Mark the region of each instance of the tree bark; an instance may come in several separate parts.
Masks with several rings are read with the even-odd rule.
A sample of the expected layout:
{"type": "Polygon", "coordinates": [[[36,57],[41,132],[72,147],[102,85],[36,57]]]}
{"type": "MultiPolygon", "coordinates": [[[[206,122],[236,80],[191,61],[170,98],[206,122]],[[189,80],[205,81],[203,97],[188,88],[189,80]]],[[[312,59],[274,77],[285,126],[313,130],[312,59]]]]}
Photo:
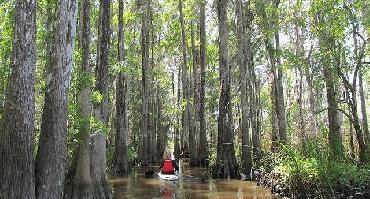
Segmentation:
{"type": "Polygon", "coordinates": [[[324,75],[326,86],[326,90],[328,109],[327,113],[329,128],[329,135],[328,133],[330,147],[331,147],[334,158],[338,159],[342,159],[343,155],[342,137],[341,137],[339,120],[338,111],[338,103],[335,86],[335,80],[334,75],[331,68],[329,66],[325,65],[324,66],[324,75]]]}
{"type": "Polygon", "coordinates": [[[272,134],[271,132],[272,139],[271,137],[272,142],[271,149],[272,152],[276,152],[277,150],[278,145],[279,141],[279,136],[278,131],[279,133],[278,126],[278,121],[276,111],[276,105],[275,101],[276,97],[276,87],[274,83],[274,81],[273,79],[271,85],[270,98],[272,103],[271,104],[271,110],[270,114],[271,120],[271,126],[272,134]]]}
{"type": "Polygon", "coordinates": [[[56,6],[56,14],[54,31],[53,48],[51,58],[51,65],[52,77],[46,87],[45,100],[42,118],[41,129],[40,142],[36,159],[36,174],[35,172],[36,194],[36,198],[58,198],[62,197],[63,193],[65,174],[65,164],[67,156],[67,145],[66,141],[67,125],[67,110],[68,94],[73,57],[74,39],[76,30],[77,0],[58,0],[56,6]]]}
{"type": "Polygon", "coordinates": [[[349,154],[350,158],[354,159],[355,157],[354,141],[353,132],[353,126],[351,122],[350,124],[349,137],[350,141],[349,139],[349,143],[350,147],[349,145],[350,150],[349,154]]]}
{"type": "Polygon", "coordinates": [[[309,122],[310,120],[310,131],[312,136],[316,137],[318,133],[318,126],[316,110],[316,102],[315,97],[313,77],[312,67],[310,62],[310,58],[308,56],[307,60],[308,68],[305,72],[306,78],[307,83],[309,92],[309,103],[310,117],[309,122]]]}
{"type": "Polygon", "coordinates": [[[104,135],[100,134],[95,134],[90,136],[90,141],[91,145],[90,152],[91,159],[90,168],[91,177],[93,182],[93,193],[94,197],[93,198],[105,199],[112,198],[111,188],[108,182],[106,171],[106,138],[104,135]]]}
{"type": "Polygon", "coordinates": [[[366,103],[364,94],[363,81],[363,75],[361,70],[359,73],[359,91],[361,106],[362,124],[364,132],[365,137],[367,140],[367,145],[369,151],[370,145],[370,136],[368,124],[367,117],[366,107],[366,103]]]}
{"type": "MultiPolygon", "coordinates": [[[[352,85],[351,86],[342,74],[342,78],[342,79],[345,83],[346,92],[350,99],[346,101],[349,108],[350,113],[349,117],[350,121],[353,125],[356,134],[356,138],[358,142],[359,152],[359,158],[360,162],[365,163],[369,160],[366,153],[368,152],[367,149],[366,138],[364,137],[360,122],[359,115],[358,117],[357,98],[357,90],[355,86],[353,85],[357,85],[356,80],[356,71],[355,74],[354,80],[352,85]]],[[[336,69],[340,70],[339,68],[336,69]]]]}
{"type": "Polygon", "coordinates": [[[250,46],[247,46],[246,29],[246,23],[249,23],[249,19],[246,18],[246,12],[244,14],[245,6],[241,0],[236,0],[235,5],[235,9],[237,21],[237,26],[238,50],[238,61],[240,76],[240,88],[241,94],[240,98],[241,102],[241,127],[240,127],[242,139],[242,172],[247,175],[247,178],[250,178],[249,174],[252,167],[252,155],[251,157],[252,148],[250,142],[249,129],[250,123],[250,104],[248,100],[247,92],[247,88],[250,84],[250,76],[248,68],[248,64],[250,63],[250,50],[249,52],[250,46]]]}
{"type": "MultiPolygon", "coordinates": [[[[180,125],[180,119],[178,114],[176,117],[175,138],[174,139],[174,156],[177,158],[180,154],[180,129],[179,131],[180,125]]],[[[181,67],[179,67],[177,77],[178,77],[177,82],[177,106],[180,107],[180,102],[181,96],[180,89],[181,91],[180,85],[181,67]]]]}
{"type": "MultiPolygon", "coordinates": [[[[348,118],[353,126],[355,130],[356,136],[357,142],[358,140],[359,152],[359,158],[360,162],[365,163],[367,162],[367,154],[366,156],[367,151],[366,140],[363,135],[359,118],[358,114],[357,103],[357,90],[355,86],[352,85],[357,85],[356,80],[357,73],[358,71],[356,66],[356,70],[355,68],[353,83],[351,85],[348,80],[344,75],[339,67],[338,67],[336,68],[340,77],[341,77],[345,87],[346,96],[348,96],[346,99],[347,106],[348,104],[350,114],[346,114],[348,118]]],[[[355,42],[355,51],[357,51],[356,39],[355,42]]],[[[340,63],[338,61],[337,66],[340,66],[340,63]]]]}
{"type": "Polygon", "coordinates": [[[53,44],[52,45],[53,37],[53,25],[54,15],[53,8],[55,5],[54,1],[50,0],[47,0],[46,5],[46,11],[47,17],[45,25],[46,34],[45,55],[45,77],[47,84],[50,82],[52,74],[51,67],[51,60],[53,44]]]}
{"type": "Polygon", "coordinates": [[[150,157],[148,156],[150,150],[149,143],[150,143],[149,124],[150,120],[149,119],[149,102],[148,87],[149,81],[148,77],[149,55],[149,37],[147,13],[148,9],[148,4],[147,0],[146,0],[143,6],[142,11],[142,19],[141,42],[142,64],[142,126],[141,133],[142,137],[141,141],[142,149],[142,164],[147,165],[150,157]]]}
{"type": "MultiPolygon", "coordinates": [[[[127,123],[128,125],[127,108],[127,76],[124,72],[120,72],[117,83],[116,88],[116,118],[117,116],[116,125],[115,152],[114,159],[115,165],[115,171],[123,175],[128,175],[128,170],[127,143],[127,138],[128,130],[127,123]]],[[[118,55],[117,62],[121,63],[125,61],[124,50],[124,39],[123,22],[124,4],[123,0],[119,0],[119,14],[118,19],[119,23],[118,28],[118,55]]]]}
{"type": "MultiPolygon", "coordinates": [[[[285,144],[287,141],[286,122],[285,109],[284,98],[283,85],[282,78],[283,80],[283,75],[280,58],[280,49],[279,28],[279,24],[277,21],[275,25],[274,23],[276,29],[274,34],[275,38],[275,53],[277,73],[277,78],[275,82],[276,84],[276,106],[277,104],[276,111],[278,121],[279,133],[279,142],[285,144]]],[[[280,0],[274,0],[274,7],[275,11],[273,13],[273,20],[278,20],[280,16],[276,16],[278,12],[278,7],[280,3],[280,0]]]]}
{"type": "MultiPolygon", "coordinates": [[[[99,0],[99,36],[98,47],[97,64],[95,72],[96,82],[95,89],[102,96],[102,100],[94,104],[94,116],[98,121],[101,125],[102,128],[107,128],[109,120],[109,85],[111,80],[109,76],[109,61],[110,27],[110,16],[111,18],[110,6],[111,0],[99,0]]],[[[104,165],[99,165],[96,161],[97,157],[96,152],[90,152],[90,170],[91,176],[93,183],[93,191],[94,197],[109,198],[110,191],[105,171],[105,159],[104,160],[104,165]],[[101,170],[101,174],[106,176],[97,178],[94,174],[99,169],[101,170]]],[[[103,151],[99,151],[99,155],[103,152],[104,159],[106,154],[105,146],[103,151]]],[[[90,140],[93,148],[94,146],[93,140],[90,140]]],[[[104,147],[106,139],[101,140],[104,142],[104,147]]],[[[103,136],[101,131],[99,136],[103,136]]]]}
{"type": "Polygon", "coordinates": [[[272,128],[273,132],[272,133],[273,140],[272,147],[274,148],[277,144],[275,139],[277,139],[279,143],[283,144],[287,142],[286,125],[285,109],[283,92],[282,77],[283,73],[282,73],[280,57],[279,31],[278,14],[278,7],[280,2],[279,0],[275,0],[270,3],[272,3],[273,9],[271,18],[268,18],[266,11],[267,7],[264,2],[257,5],[264,24],[262,24],[262,28],[264,32],[265,36],[264,41],[268,55],[269,59],[270,70],[272,82],[271,83],[271,99],[272,109],[271,113],[277,116],[271,116],[272,128]],[[272,27],[275,44],[274,47],[271,36],[268,33],[272,27]]]}
{"type": "MultiPolygon", "coordinates": [[[[326,52],[334,52],[338,56],[340,56],[339,49],[336,53],[336,45],[333,43],[334,39],[329,37],[331,34],[326,33],[331,30],[324,29],[320,29],[318,36],[319,50],[321,55],[320,60],[322,67],[324,77],[325,81],[325,85],[327,105],[328,133],[328,138],[329,146],[331,150],[331,158],[338,160],[342,160],[344,155],[343,154],[343,147],[342,142],[341,127],[339,119],[338,102],[338,98],[337,93],[338,89],[337,82],[337,77],[334,73],[336,64],[340,67],[339,57],[334,57],[326,52]]],[[[316,21],[317,25],[325,25],[328,21],[326,17],[319,12],[317,12],[316,15],[317,20],[316,21]]]]}
{"type": "Polygon", "coordinates": [[[367,154],[366,155],[367,151],[366,141],[363,135],[363,133],[358,115],[357,101],[356,90],[355,88],[352,93],[351,91],[352,98],[350,103],[349,103],[352,120],[352,123],[355,130],[356,136],[357,142],[358,140],[359,152],[359,158],[360,162],[365,163],[368,161],[367,154]]]}
{"type": "MultiPolygon", "coordinates": [[[[182,2],[184,0],[179,0],[179,17],[181,29],[182,47],[183,62],[182,69],[182,83],[183,95],[183,99],[186,103],[185,108],[185,110],[183,114],[185,123],[183,125],[183,129],[188,136],[188,141],[186,145],[185,143],[185,149],[189,149],[189,145],[190,143],[194,143],[195,139],[194,138],[194,134],[191,122],[192,120],[191,112],[190,105],[191,107],[189,85],[187,65],[187,48],[186,41],[185,26],[183,17],[182,2]]],[[[190,150],[190,162],[194,163],[193,162],[195,158],[195,150],[190,150]]]]}
{"type": "Polygon", "coordinates": [[[99,92],[100,95],[102,95],[102,100],[94,104],[94,115],[103,125],[107,126],[109,121],[109,109],[108,105],[109,101],[109,53],[110,46],[109,48],[110,40],[110,14],[111,16],[110,8],[110,4],[111,0],[100,0],[99,8],[100,12],[99,19],[99,33],[98,54],[96,71],[96,83],[95,90],[99,92]]]}
{"type": "Polygon", "coordinates": [[[299,108],[299,118],[300,136],[301,146],[304,153],[306,152],[306,134],[305,125],[303,101],[303,91],[304,93],[303,86],[303,73],[302,69],[299,69],[300,76],[299,83],[299,94],[298,98],[299,108]]]}
{"type": "Polygon", "coordinates": [[[220,178],[237,178],[239,174],[235,156],[234,145],[233,141],[234,137],[232,126],[232,118],[230,86],[230,70],[228,54],[228,35],[227,14],[227,10],[228,0],[219,0],[217,5],[219,25],[219,64],[220,72],[221,90],[219,102],[218,132],[218,143],[217,164],[216,162],[217,170],[217,176],[220,178]]]}
{"type": "Polygon", "coordinates": [[[35,98],[35,93],[34,89],[35,81],[36,57],[36,0],[29,1],[17,0],[15,3],[15,8],[14,19],[15,23],[11,71],[9,78],[5,101],[4,111],[1,118],[0,125],[0,186],[0,198],[22,198],[35,199],[35,191],[33,150],[32,149],[34,132],[35,98]]]}
{"type": "Polygon", "coordinates": [[[154,18],[153,17],[152,0],[148,0],[148,5],[147,9],[149,25],[148,36],[148,46],[151,48],[148,50],[150,62],[148,70],[148,76],[149,82],[148,86],[149,106],[149,118],[150,123],[149,124],[149,128],[148,132],[150,136],[149,151],[148,153],[149,157],[149,162],[154,163],[158,160],[156,156],[157,150],[156,151],[157,141],[157,122],[158,118],[156,117],[157,113],[156,114],[157,106],[156,95],[158,91],[158,84],[156,88],[153,82],[157,80],[154,73],[155,67],[154,49],[155,45],[155,35],[153,22],[154,18]]]}
{"type": "Polygon", "coordinates": [[[199,149],[197,136],[199,133],[199,121],[198,117],[199,109],[198,111],[199,103],[198,78],[198,50],[196,49],[193,23],[191,23],[191,39],[192,53],[193,63],[192,61],[193,69],[193,90],[192,88],[193,94],[193,109],[192,113],[193,117],[192,123],[193,129],[193,137],[192,135],[195,144],[195,148],[193,150],[194,154],[194,158],[191,161],[191,165],[195,166],[199,166],[200,162],[198,152],[198,147],[199,149]]]}
{"type": "Polygon", "coordinates": [[[369,133],[367,121],[366,108],[363,90],[362,73],[361,68],[362,70],[362,60],[365,56],[365,52],[366,42],[359,49],[359,44],[357,36],[358,29],[359,29],[357,21],[355,16],[350,12],[351,24],[353,29],[352,34],[354,42],[355,65],[354,68],[354,77],[352,82],[352,86],[347,83],[349,81],[344,81],[346,88],[350,90],[352,95],[352,100],[350,104],[350,109],[352,114],[353,126],[354,126],[359,147],[359,158],[362,163],[366,163],[370,161],[370,153],[369,146],[370,148],[369,137],[369,133]],[[359,77],[359,81],[360,105],[362,117],[363,124],[363,128],[361,128],[361,124],[358,111],[357,104],[357,74],[359,77]]]}
{"type": "MultiPolygon", "coordinates": [[[[262,115],[262,110],[260,100],[260,83],[256,76],[254,68],[254,64],[252,60],[252,66],[249,70],[251,71],[253,84],[253,94],[252,92],[253,98],[252,103],[254,108],[252,110],[253,121],[252,124],[252,135],[253,155],[253,161],[258,169],[259,166],[262,153],[261,152],[261,145],[260,138],[262,115]]],[[[253,55],[252,53],[251,59],[253,60],[253,55]]]]}
{"type": "Polygon", "coordinates": [[[200,165],[203,166],[207,166],[208,162],[207,163],[208,155],[208,147],[206,127],[205,120],[205,88],[206,66],[206,42],[205,19],[205,6],[206,2],[207,1],[203,0],[201,1],[200,10],[200,80],[199,103],[199,116],[200,144],[199,151],[200,165]]]}
{"type": "Polygon", "coordinates": [[[157,103],[156,109],[157,117],[156,115],[157,120],[156,124],[157,138],[157,146],[156,150],[157,154],[156,158],[157,162],[161,162],[163,159],[163,155],[165,150],[166,144],[166,140],[168,128],[167,127],[170,124],[166,124],[165,123],[166,127],[164,127],[161,121],[165,121],[165,117],[162,117],[163,113],[162,115],[163,104],[160,98],[159,97],[158,91],[156,95],[156,105],[157,103]]]}
{"type": "MultiPolygon", "coordinates": [[[[300,62],[297,66],[297,68],[299,73],[298,94],[297,102],[298,101],[299,108],[298,112],[299,116],[299,123],[300,135],[299,133],[301,148],[304,154],[306,153],[306,133],[304,111],[304,101],[303,96],[304,90],[303,83],[304,73],[303,75],[304,62],[300,62]]],[[[295,24],[295,55],[298,59],[304,57],[303,44],[301,36],[299,30],[298,24],[295,24]]],[[[296,12],[294,15],[296,16],[296,12]]]]}
{"type": "Polygon", "coordinates": [[[89,81],[93,75],[93,69],[91,65],[90,58],[90,0],[83,0],[81,3],[82,7],[80,16],[81,24],[80,23],[81,31],[81,45],[82,51],[81,70],[79,75],[81,80],[84,80],[80,84],[78,98],[80,123],[79,136],[80,137],[79,141],[77,161],[75,175],[73,181],[73,188],[71,198],[92,198],[92,180],[90,174],[90,149],[89,145],[90,123],[89,125],[92,110],[91,93],[91,81],[89,81]]]}

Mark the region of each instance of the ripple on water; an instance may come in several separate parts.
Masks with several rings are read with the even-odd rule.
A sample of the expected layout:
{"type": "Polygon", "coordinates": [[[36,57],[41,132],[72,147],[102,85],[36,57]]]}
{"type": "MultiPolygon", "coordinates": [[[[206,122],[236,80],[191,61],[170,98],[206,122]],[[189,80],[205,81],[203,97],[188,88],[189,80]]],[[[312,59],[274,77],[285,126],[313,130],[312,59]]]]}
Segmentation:
{"type": "Polygon", "coordinates": [[[184,199],[256,199],[273,198],[268,189],[263,188],[256,186],[256,184],[252,182],[236,180],[207,180],[202,182],[200,175],[206,170],[199,168],[183,168],[183,175],[177,183],[161,181],[157,177],[149,178],[144,178],[144,172],[150,169],[138,168],[130,175],[126,178],[120,178],[114,177],[109,181],[112,183],[113,191],[113,198],[117,199],[184,199]]]}

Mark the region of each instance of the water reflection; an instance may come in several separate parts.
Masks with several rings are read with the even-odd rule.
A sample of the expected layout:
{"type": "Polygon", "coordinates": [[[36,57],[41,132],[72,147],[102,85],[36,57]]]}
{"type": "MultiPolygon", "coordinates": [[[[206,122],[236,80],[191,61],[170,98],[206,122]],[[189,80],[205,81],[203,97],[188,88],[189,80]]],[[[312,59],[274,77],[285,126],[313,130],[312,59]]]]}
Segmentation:
{"type": "Polygon", "coordinates": [[[178,182],[174,182],[159,180],[159,178],[155,176],[152,178],[145,178],[144,173],[150,170],[155,170],[156,167],[142,168],[136,168],[128,178],[113,178],[109,181],[113,184],[113,198],[118,199],[123,199],[127,198],[132,199],[176,199],[242,199],[273,198],[271,195],[269,190],[256,186],[255,183],[237,180],[219,180],[207,179],[201,178],[205,171],[203,168],[190,168],[185,165],[182,165],[182,175],[178,182]]]}

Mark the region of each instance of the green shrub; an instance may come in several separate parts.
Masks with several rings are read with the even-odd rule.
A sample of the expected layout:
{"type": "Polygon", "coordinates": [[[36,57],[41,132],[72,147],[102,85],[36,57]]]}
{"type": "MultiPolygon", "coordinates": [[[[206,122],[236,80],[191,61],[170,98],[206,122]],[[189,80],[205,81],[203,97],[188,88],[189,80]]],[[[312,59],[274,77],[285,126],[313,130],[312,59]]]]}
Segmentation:
{"type": "Polygon", "coordinates": [[[280,150],[276,156],[276,161],[273,172],[277,173],[278,181],[290,188],[290,193],[297,198],[307,198],[328,197],[332,198],[339,197],[350,196],[354,194],[354,192],[363,192],[368,193],[370,188],[370,166],[359,166],[355,163],[350,161],[335,161],[330,159],[329,150],[317,140],[316,145],[311,143],[304,154],[299,150],[288,146],[281,146],[280,150]]]}

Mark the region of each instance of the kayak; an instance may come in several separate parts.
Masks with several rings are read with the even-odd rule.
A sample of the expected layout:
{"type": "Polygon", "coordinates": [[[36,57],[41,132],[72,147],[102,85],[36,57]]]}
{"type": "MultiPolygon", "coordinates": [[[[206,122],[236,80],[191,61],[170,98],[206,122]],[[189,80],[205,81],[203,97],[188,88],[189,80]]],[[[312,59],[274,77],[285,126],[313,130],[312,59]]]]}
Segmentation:
{"type": "Polygon", "coordinates": [[[164,174],[160,171],[158,174],[158,177],[163,180],[172,181],[177,181],[179,177],[178,176],[175,172],[175,174],[164,174]]]}

